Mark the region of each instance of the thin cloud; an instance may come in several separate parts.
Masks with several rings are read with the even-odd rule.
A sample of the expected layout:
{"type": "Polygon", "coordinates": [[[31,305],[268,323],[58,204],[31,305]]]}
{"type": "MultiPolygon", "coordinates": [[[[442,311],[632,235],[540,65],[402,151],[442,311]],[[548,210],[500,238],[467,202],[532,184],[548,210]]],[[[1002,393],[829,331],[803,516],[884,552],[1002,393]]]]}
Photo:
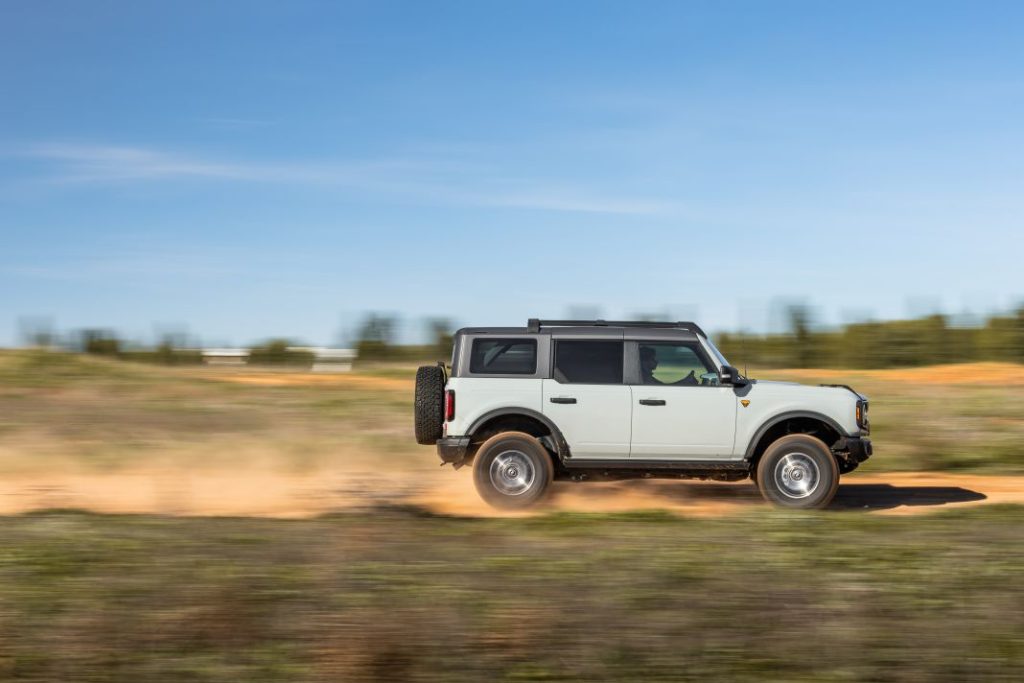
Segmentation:
{"type": "Polygon", "coordinates": [[[135,147],[57,143],[46,143],[28,147],[21,155],[45,162],[51,167],[45,181],[52,184],[147,182],[185,180],[324,186],[364,191],[418,202],[546,211],[630,215],[659,215],[673,213],[676,207],[672,203],[640,198],[606,196],[599,192],[564,188],[548,184],[542,190],[521,182],[488,178],[487,170],[477,166],[438,160],[388,159],[339,163],[280,163],[224,161],[135,147]]]}
{"type": "Polygon", "coordinates": [[[225,117],[204,117],[196,120],[202,123],[210,126],[222,129],[236,129],[241,130],[255,128],[259,128],[276,125],[275,121],[269,120],[225,117]]]}
{"type": "Polygon", "coordinates": [[[175,178],[201,178],[231,180],[258,180],[259,169],[235,164],[227,164],[168,154],[142,148],[52,143],[30,146],[25,155],[57,163],[57,173],[48,179],[52,182],[88,182],[135,181],[175,178]]]}

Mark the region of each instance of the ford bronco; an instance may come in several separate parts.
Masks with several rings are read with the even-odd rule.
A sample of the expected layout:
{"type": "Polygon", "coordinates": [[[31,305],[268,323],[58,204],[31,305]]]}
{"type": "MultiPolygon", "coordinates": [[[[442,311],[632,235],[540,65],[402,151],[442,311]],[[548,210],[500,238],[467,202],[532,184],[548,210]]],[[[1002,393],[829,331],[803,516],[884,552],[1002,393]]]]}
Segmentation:
{"type": "Polygon", "coordinates": [[[634,322],[543,320],[530,319],[526,327],[463,328],[455,334],[449,374],[444,364],[418,368],[415,393],[415,430],[418,443],[435,445],[443,465],[473,465],[475,486],[485,501],[499,508],[524,508],[541,501],[553,480],[580,481],[636,477],[672,477],[729,480],[751,479],[767,501],[789,508],[820,508],[828,505],[836,493],[840,475],[851,471],[872,454],[867,399],[845,385],[814,386],[748,379],[731,366],[699,326],[689,322],[634,322]]]}

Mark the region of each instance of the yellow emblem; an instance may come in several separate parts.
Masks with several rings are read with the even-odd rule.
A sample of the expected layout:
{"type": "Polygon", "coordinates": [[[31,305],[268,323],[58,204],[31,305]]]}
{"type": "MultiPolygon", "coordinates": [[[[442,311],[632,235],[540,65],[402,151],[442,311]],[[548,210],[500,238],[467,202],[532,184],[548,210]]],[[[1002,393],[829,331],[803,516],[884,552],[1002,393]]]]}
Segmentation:
{"type": "Polygon", "coordinates": [[[746,399],[743,399],[740,401],[743,407],[745,407],[749,406],[750,402],[750,401],[746,399]]]}

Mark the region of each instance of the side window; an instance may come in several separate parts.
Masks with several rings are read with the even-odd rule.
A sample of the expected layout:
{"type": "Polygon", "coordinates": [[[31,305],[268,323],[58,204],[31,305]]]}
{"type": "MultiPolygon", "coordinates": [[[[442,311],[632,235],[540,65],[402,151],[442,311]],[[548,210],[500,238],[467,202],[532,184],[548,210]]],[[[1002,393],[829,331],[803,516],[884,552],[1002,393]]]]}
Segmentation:
{"type": "Polygon", "coordinates": [[[473,340],[471,352],[470,367],[470,374],[518,374],[533,375],[536,370],[537,344],[536,339],[500,339],[478,338],[473,340]]]}
{"type": "Polygon", "coordinates": [[[712,386],[720,384],[720,379],[717,370],[705,362],[694,346],[684,344],[666,343],[639,342],[639,354],[641,383],[645,385],[712,386]]]}
{"type": "Polygon", "coordinates": [[[589,384],[623,384],[623,363],[624,355],[622,342],[608,341],[574,341],[560,340],[555,343],[554,379],[562,383],[589,384]]]}

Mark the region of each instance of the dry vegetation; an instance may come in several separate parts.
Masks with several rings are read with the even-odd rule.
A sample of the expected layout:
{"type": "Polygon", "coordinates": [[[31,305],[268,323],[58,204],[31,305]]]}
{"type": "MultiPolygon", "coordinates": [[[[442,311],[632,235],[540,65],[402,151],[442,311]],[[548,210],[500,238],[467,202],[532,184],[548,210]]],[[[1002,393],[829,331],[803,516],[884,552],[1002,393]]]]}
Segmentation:
{"type": "MultiPolygon", "coordinates": [[[[374,364],[352,374],[335,375],[241,370],[171,369],[78,356],[23,352],[0,353],[0,475],[58,468],[93,471],[112,471],[152,465],[189,468],[246,465],[297,471],[365,463],[370,468],[385,460],[390,470],[435,467],[430,454],[411,441],[411,390],[415,365],[374,364]]],[[[873,435],[878,454],[862,471],[925,470],[1024,473],[1024,366],[986,363],[886,371],[772,370],[750,373],[761,378],[851,384],[872,398],[873,435]]]]}

